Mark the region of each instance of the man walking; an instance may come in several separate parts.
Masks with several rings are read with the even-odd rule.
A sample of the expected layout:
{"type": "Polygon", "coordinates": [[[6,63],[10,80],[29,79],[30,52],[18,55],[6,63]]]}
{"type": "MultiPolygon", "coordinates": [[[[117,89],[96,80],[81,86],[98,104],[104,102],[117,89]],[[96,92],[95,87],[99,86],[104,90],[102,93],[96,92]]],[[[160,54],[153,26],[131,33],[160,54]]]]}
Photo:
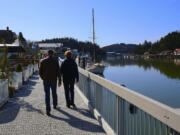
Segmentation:
{"type": "Polygon", "coordinates": [[[53,106],[55,110],[57,106],[57,91],[56,93],[57,85],[57,79],[59,80],[58,84],[60,87],[61,83],[61,79],[60,70],[59,64],[57,59],[53,58],[53,53],[55,53],[51,50],[49,50],[46,58],[41,61],[40,66],[39,72],[40,76],[43,81],[44,88],[45,94],[46,113],[49,117],[51,109],[50,104],[50,88],[52,92],[53,102],[53,106]]]}
{"type": "Polygon", "coordinates": [[[63,78],[63,82],[65,91],[66,105],[69,109],[70,107],[70,105],[73,105],[71,106],[76,107],[74,103],[74,86],[75,82],[78,82],[79,80],[78,68],[76,63],[75,62],[72,58],[72,54],[71,51],[66,51],[65,53],[66,59],[62,62],[61,66],[60,70],[61,68],[61,74],[63,78]]]}

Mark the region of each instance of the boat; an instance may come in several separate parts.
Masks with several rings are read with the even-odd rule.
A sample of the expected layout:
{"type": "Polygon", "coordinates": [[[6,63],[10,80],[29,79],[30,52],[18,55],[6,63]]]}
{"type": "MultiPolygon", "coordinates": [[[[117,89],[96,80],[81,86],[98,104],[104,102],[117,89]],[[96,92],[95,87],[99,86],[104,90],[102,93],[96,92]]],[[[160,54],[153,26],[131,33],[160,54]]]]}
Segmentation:
{"type": "Polygon", "coordinates": [[[96,63],[92,65],[91,66],[86,68],[86,70],[88,70],[90,72],[97,74],[103,75],[103,74],[105,67],[104,65],[99,63],[96,63]]]}
{"type": "MultiPolygon", "coordinates": [[[[97,74],[103,75],[103,74],[105,67],[103,64],[99,63],[95,63],[95,59],[96,53],[95,55],[95,50],[94,48],[94,52],[93,56],[94,54],[93,58],[93,62],[91,61],[87,61],[86,67],[86,71],[87,70],[90,72],[97,74]]],[[[95,35],[94,18],[94,9],[92,9],[92,17],[93,31],[93,44],[95,47],[95,38],[96,40],[95,35]]],[[[90,60],[92,59],[87,59],[90,60]]]]}

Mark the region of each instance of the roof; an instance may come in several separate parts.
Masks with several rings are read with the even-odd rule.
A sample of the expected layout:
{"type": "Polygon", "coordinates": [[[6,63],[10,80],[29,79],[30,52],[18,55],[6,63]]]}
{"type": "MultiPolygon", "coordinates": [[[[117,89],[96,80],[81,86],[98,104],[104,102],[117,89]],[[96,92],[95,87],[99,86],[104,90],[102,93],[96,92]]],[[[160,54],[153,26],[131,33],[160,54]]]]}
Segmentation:
{"type": "MultiPolygon", "coordinates": [[[[25,52],[25,51],[22,46],[8,46],[8,52],[12,53],[15,52],[25,52]]],[[[3,48],[5,46],[0,46],[0,48],[3,48]]]]}
{"type": "Polygon", "coordinates": [[[62,45],[62,43],[40,43],[38,44],[40,48],[51,48],[49,47],[55,48],[63,46],[62,45]]]}
{"type": "Polygon", "coordinates": [[[108,54],[115,54],[115,52],[105,52],[108,54]]]}
{"type": "Polygon", "coordinates": [[[14,46],[14,47],[17,46],[17,48],[20,44],[18,39],[17,39],[13,42],[15,43],[9,44],[0,44],[0,47],[4,47],[5,46],[9,47],[14,46]]]}
{"type": "Polygon", "coordinates": [[[0,44],[0,47],[5,47],[3,46],[12,47],[18,47],[20,45],[12,44],[0,44]]]}

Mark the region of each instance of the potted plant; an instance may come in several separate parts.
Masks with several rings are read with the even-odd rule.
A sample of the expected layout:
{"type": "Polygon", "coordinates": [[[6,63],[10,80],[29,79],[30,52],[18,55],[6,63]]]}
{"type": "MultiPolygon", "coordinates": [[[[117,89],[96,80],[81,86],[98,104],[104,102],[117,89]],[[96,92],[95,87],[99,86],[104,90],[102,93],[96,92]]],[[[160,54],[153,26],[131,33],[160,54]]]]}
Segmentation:
{"type": "Polygon", "coordinates": [[[9,94],[10,92],[12,96],[13,94],[12,95],[13,91],[9,90],[8,92],[8,88],[10,84],[9,78],[10,79],[12,74],[11,73],[9,69],[10,69],[10,64],[8,58],[7,59],[8,53],[8,47],[5,45],[3,49],[0,50],[1,53],[2,51],[2,56],[0,58],[0,81],[1,79],[0,86],[0,90],[2,90],[4,94],[3,93],[3,97],[4,99],[2,100],[7,100],[8,96],[9,98],[9,94]],[[3,88],[4,89],[1,89],[1,85],[3,88]]]}
{"type": "Polygon", "coordinates": [[[5,73],[1,72],[0,77],[1,81],[2,80],[6,79],[6,77],[5,73]]]}
{"type": "Polygon", "coordinates": [[[10,86],[13,87],[14,87],[15,90],[18,90],[22,85],[22,80],[23,82],[22,77],[22,68],[21,64],[17,64],[14,68],[11,68],[12,76],[13,77],[9,80],[12,82],[10,86]]]}
{"type": "Polygon", "coordinates": [[[18,88],[20,88],[21,87],[23,82],[23,78],[22,67],[20,63],[18,64],[17,64],[15,69],[16,73],[15,72],[16,76],[16,79],[18,79],[18,88]]]}

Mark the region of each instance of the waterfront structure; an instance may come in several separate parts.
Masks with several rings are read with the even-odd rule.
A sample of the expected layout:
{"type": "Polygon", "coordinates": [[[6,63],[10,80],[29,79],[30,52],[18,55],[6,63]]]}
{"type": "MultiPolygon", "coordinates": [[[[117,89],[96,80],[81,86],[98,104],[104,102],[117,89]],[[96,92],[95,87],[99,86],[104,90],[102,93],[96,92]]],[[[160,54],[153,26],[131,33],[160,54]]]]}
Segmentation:
{"type": "Polygon", "coordinates": [[[116,53],[114,52],[106,52],[106,55],[109,56],[116,56],[116,53]]]}
{"type": "Polygon", "coordinates": [[[48,50],[57,50],[62,49],[63,45],[62,43],[38,43],[38,47],[40,48],[41,53],[45,54],[45,52],[46,54],[48,50]]]}
{"type": "MultiPolygon", "coordinates": [[[[11,57],[12,55],[23,56],[25,52],[25,50],[20,44],[19,40],[17,40],[19,39],[15,40],[15,42],[11,44],[0,44],[0,47],[1,49],[5,47],[8,47],[8,57],[11,57]]],[[[2,54],[2,52],[0,52],[0,57],[2,54]]]]}
{"type": "Polygon", "coordinates": [[[178,66],[180,66],[180,59],[174,59],[174,63],[178,66]]]}
{"type": "Polygon", "coordinates": [[[4,42],[3,41],[7,43],[12,43],[17,37],[16,33],[11,31],[8,26],[6,29],[7,30],[0,30],[0,42],[4,42]]]}
{"type": "Polygon", "coordinates": [[[180,56],[180,48],[178,48],[174,50],[174,55],[176,55],[180,56]]]}
{"type": "Polygon", "coordinates": [[[40,49],[44,49],[48,50],[58,48],[63,46],[63,44],[61,43],[38,43],[38,45],[40,49]]]}
{"type": "Polygon", "coordinates": [[[33,77],[30,78],[30,83],[23,87],[17,94],[15,99],[8,103],[6,107],[0,110],[1,115],[0,120],[0,130],[2,134],[48,134],[104,134],[104,132],[100,126],[101,125],[103,127],[107,134],[113,135],[117,134],[118,135],[180,135],[180,113],[179,109],[175,109],[151,99],[136,92],[105,79],[87,71],[79,68],[79,82],[75,88],[77,92],[76,93],[76,101],[80,109],[75,110],[73,109],[67,109],[62,97],[64,91],[62,86],[60,89],[60,104],[61,108],[56,110],[52,110],[52,116],[48,117],[43,114],[44,109],[46,109],[42,106],[44,99],[41,95],[42,95],[43,90],[41,83],[43,82],[39,79],[37,74],[33,77]],[[100,124],[99,126],[90,114],[90,112],[90,110],[100,124]],[[8,129],[13,126],[13,131],[8,129]],[[89,111],[87,107],[89,107],[89,111]],[[83,104],[86,103],[87,105],[83,104]]]}

